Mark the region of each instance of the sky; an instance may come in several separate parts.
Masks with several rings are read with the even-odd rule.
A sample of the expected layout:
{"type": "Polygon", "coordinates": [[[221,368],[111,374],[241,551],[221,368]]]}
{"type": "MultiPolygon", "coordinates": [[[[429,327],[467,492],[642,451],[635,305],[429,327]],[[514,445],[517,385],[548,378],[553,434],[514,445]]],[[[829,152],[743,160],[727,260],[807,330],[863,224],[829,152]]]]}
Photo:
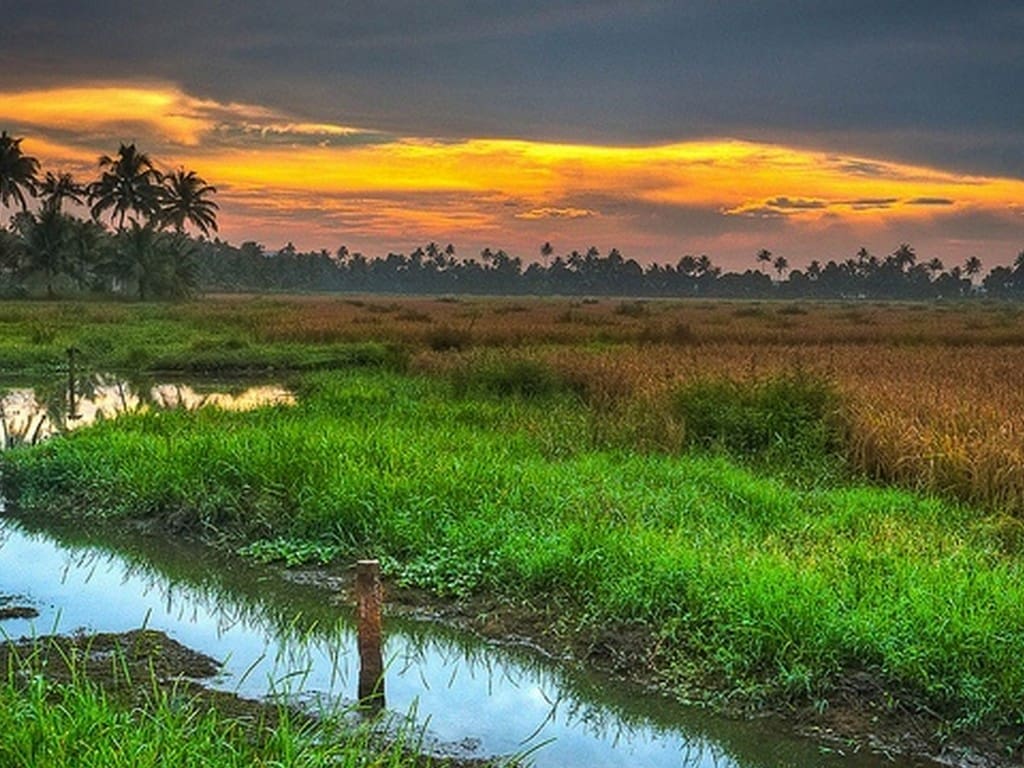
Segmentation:
{"type": "Polygon", "coordinates": [[[799,267],[812,259],[850,258],[861,246],[881,256],[907,241],[924,260],[937,256],[950,266],[977,255],[987,268],[1011,262],[1024,244],[1024,2],[777,0],[592,0],[333,0],[143,3],[120,0],[0,0],[0,124],[49,170],[70,171],[84,181],[98,176],[97,158],[133,141],[164,169],[193,169],[218,189],[220,235],[235,243],[254,239],[275,250],[290,241],[303,250],[345,246],[375,256],[437,241],[469,256],[486,246],[536,260],[541,243],[550,240],[556,252],[615,247],[644,264],[704,253],[728,270],[755,267],[754,254],[764,247],[799,267]]]}

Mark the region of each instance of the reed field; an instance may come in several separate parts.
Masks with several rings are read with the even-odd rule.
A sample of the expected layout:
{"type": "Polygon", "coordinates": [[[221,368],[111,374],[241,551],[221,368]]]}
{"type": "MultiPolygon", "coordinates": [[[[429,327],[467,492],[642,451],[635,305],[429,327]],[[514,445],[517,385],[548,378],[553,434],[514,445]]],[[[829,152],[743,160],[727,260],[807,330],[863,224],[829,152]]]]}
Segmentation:
{"type": "Polygon", "coordinates": [[[537,360],[575,384],[587,401],[623,427],[640,412],[645,416],[629,432],[639,447],[676,448],[684,425],[672,422],[663,405],[673,390],[688,380],[715,378],[749,381],[784,373],[804,372],[830,381],[841,395],[839,410],[845,432],[842,450],[852,469],[875,480],[964,500],[1020,519],[1024,511],[1024,308],[1005,303],[739,302],[465,298],[335,297],[312,296],[244,297],[233,296],[180,305],[145,306],[122,303],[8,303],[0,306],[0,372],[10,375],[61,370],[66,346],[76,345],[86,366],[121,371],[219,372],[286,371],[373,365],[447,375],[491,359],[537,360]]]}
{"type": "Polygon", "coordinates": [[[169,529],[199,532],[260,560],[332,562],[369,554],[383,558],[390,579],[449,598],[491,594],[536,610],[557,605],[558,632],[587,634],[602,626],[637,625],[650,642],[636,653],[665,689],[682,698],[717,696],[747,702],[809,701],[823,707],[845,677],[865,670],[881,679],[895,700],[940,713],[951,731],[1024,725],[1024,492],[1022,431],[1024,315],[1006,305],[831,304],[286,297],[232,298],[175,306],[17,304],[0,306],[0,366],[27,355],[58,372],[65,345],[87,349],[96,368],[130,363],[146,370],[188,370],[192,352],[218,370],[296,372],[298,403],[245,413],[154,411],[119,418],[3,457],[3,489],[18,512],[107,520],[152,519],[169,529]]]}

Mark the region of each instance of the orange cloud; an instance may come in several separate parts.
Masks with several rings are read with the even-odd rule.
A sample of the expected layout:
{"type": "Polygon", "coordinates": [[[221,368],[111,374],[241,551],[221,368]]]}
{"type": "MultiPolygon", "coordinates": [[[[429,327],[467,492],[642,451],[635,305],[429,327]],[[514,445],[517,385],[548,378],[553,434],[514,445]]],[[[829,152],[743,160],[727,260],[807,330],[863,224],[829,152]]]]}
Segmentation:
{"type": "Polygon", "coordinates": [[[567,232],[580,220],[601,217],[601,231],[627,233],[622,241],[648,242],[643,223],[635,221],[637,209],[693,211],[728,220],[777,220],[809,230],[842,222],[868,229],[903,221],[925,222],[954,214],[981,211],[1017,219],[1024,183],[1016,179],[972,176],[881,160],[724,138],[641,147],[618,147],[492,139],[446,141],[416,137],[394,137],[350,126],[310,122],[256,105],[217,102],[193,97],[171,85],[66,88],[0,93],[0,123],[13,124],[29,136],[24,146],[47,164],[94,168],[97,154],[117,150],[110,137],[129,138],[142,129],[166,165],[188,165],[218,187],[224,231],[239,231],[264,219],[274,220],[287,238],[290,219],[318,232],[340,231],[368,238],[395,232],[408,237],[490,235],[543,225],[567,232]]]}
{"type": "Polygon", "coordinates": [[[525,220],[558,219],[567,219],[588,218],[595,215],[594,211],[588,209],[576,208],[560,208],[544,206],[546,207],[535,208],[515,214],[515,218],[525,220]]]}

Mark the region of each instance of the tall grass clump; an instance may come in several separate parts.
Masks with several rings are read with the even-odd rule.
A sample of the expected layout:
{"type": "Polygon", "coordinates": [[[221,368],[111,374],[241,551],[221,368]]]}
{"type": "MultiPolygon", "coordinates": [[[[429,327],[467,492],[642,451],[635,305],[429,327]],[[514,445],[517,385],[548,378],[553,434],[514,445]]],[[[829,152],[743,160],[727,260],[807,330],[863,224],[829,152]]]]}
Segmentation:
{"type": "Polygon", "coordinates": [[[748,381],[729,378],[700,378],[679,387],[673,394],[673,410],[684,423],[686,445],[691,447],[724,451],[740,459],[753,459],[767,464],[774,463],[789,467],[811,467],[837,460],[842,447],[839,417],[840,399],[834,387],[824,379],[796,372],[748,381]]]}
{"type": "MultiPolygon", "coordinates": [[[[55,649],[20,647],[4,654],[7,662],[0,672],[0,765],[9,768],[152,768],[162,766],[238,768],[253,766],[289,766],[300,768],[339,766],[386,768],[410,768],[445,764],[416,754],[417,734],[406,728],[384,740],[368,725],[361,725],[337,712],[315,720],[281,706],[252,704],[183,684],[167,684],[155,676],[112,687],[86,674],[82,663],[67,646],[55,650],[67,667],[60,680],[48,676],[49,665],[40,663],[55,649]]],[[[38,646],[57,641],[44,638],[35,641],[38,646]]]]}
{"type": "Polygon", "coordinates": [[[559,394],[575,394],[572,384],[544,361],[527,358],[503,357],[490,357],[472,361],[453,371],[452,378],[456,393],[460,395],[472,394],[505,397],[544,398],[559,394]]]}

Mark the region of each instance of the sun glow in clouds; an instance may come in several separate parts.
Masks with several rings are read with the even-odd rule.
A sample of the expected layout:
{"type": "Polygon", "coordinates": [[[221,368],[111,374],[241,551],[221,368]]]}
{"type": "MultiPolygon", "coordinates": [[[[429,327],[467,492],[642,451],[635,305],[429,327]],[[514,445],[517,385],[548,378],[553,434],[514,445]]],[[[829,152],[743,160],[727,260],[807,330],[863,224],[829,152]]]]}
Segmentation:
{"type": "Polygon", "coordinates": [[[638,147],[613,147],[492,139],[447,141],[418,137],[397,137],[354,127],[304,120],[259,106],[201,100],[169,85],[74,87],[0,94],[0,125],[27,138],[23,146],[46,166],[71,164],[79,172],[101,154],[114,152],[120,140],[133,140],[165,166],[187,165],[218,187],[222,230],[230,237],[248,238],[275,228],[278,240],[293,239],[312,248],[321,237],[362,241],[489,238],[499,247],[591,232],[622,245],[661,245],[687,237],[683,225],[655,237],[646,231],[652,221],[670,220],[676,211],[716,230],[723,244],[729,242],[731,225],[741,232],[778,225],[804,235],[828,228],[855,228],[857,233],[912,224],[921,229],[950,216],[984,213],[1024,228],[1019,209],[1024,183],[1017,179],[974,177],[880,160],[728,139],[638,147]]]}

